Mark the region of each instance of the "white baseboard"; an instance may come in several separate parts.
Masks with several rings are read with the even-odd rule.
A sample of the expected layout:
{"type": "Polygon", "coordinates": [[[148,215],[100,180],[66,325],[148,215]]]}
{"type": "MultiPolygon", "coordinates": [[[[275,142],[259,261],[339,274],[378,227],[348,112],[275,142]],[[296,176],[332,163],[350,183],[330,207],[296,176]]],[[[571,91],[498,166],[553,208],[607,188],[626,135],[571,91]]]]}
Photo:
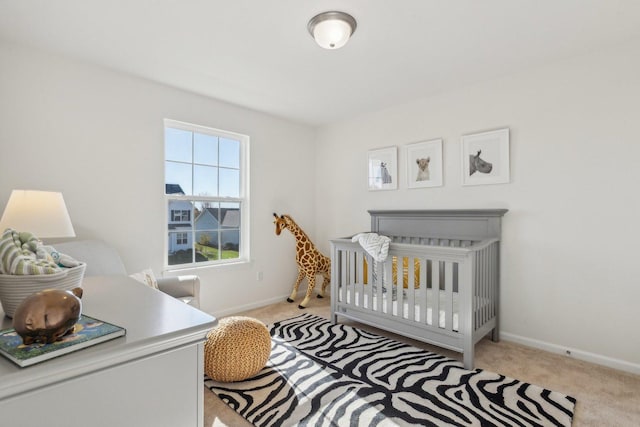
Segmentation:
{"type": "Polygon", "coordinates": [[[565,347],[558,345],[525,337],[500,331],[500,338],[511,342],[557,354],[560,354],[580,360],[639,375],[640,375],[640,365],[626,361],[577,349],[565,347]]]}
{"type": "MultiPolygon", "coordinates": [[[[264,300],[259,301],[248,304],[233,307],[213,313],[207,313],[217,318],[233,315],[246,311],[285,301],[290,297],[290,293],[288,293],[283,295],[264,300]]],[[[304,297],[306,293],[306,287],[299,290],[296,299],[296,304],[300,302],[304,297]]],[[[325,298],[330,298],[330,291],[328,288],[325,294],[325,298]]]]}
{"type": "Polygon", "coordinates": [[[226,316],[235,315],[242,312],[266,306],[272,304],[284,301],[289,297],[289,294],[280,296],[243,305],[229,308],[220,311],[216,311],[216,313],[208,313],[217,318],[221,318],[226,316]]]}

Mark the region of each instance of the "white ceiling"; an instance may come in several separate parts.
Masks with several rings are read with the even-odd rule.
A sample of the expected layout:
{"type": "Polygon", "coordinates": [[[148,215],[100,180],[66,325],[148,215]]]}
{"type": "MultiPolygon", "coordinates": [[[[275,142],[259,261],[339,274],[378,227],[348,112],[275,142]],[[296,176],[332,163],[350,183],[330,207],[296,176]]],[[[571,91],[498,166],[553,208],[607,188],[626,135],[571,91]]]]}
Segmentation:
{"type": "Polygon", "coordinates": [[[640,0],[249,0],[0,0],[0,38],[56,52],[306,124],[322,125],[428,96],[439,92],[485,80],[640,37],[640,0]],[[342,10],[354,16],[359,24],[351,41],[341,50],[329,51],[317,47],[307,32],[306,23],[314,15],[325,10],[342,10]]]}

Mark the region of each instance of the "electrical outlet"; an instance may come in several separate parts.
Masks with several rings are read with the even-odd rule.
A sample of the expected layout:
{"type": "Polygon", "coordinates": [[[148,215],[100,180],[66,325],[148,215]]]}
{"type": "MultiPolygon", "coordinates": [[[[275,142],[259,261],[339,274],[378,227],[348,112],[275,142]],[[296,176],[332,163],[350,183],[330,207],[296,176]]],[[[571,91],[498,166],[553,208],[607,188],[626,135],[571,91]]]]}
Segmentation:
{"type": "Polygon", "coordinates": [[[258,281],[262,281],[263,279],[263,273],[262,271],[258,271],[256,275],[256,280],[258,281]]]}

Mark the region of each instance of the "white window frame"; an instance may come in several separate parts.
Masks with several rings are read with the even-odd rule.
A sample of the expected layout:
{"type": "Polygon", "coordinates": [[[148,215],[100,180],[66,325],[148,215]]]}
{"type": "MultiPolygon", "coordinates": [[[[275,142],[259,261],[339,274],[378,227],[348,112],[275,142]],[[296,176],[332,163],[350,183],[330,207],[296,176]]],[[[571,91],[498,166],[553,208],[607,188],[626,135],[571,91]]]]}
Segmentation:
{"type": "Polygon", "coordinates": [[[176,235],[176,242],[178,245],[182,245],[188,243],[188,232],[177,232],[176,235]]]}
{"type": "MultiPolygon", "coordinates": [[[[170,200],[181,200],[193,202],[240,203],[240,240],[239,257],[232,259],[222,259],[214,261],[185,263],[186,264],[168,264],[170,218],[164,218],[164,271],[170,271],[244,263],[248,263],[250,259],[250,200],[249,196],[250,166],[250,140],[249,136],[232,132],[164,118],[163,137],[163,148],[164,146],[164,129],[171,128],[211,135],[222,138],[226,138],[240,141],[240,186],[239,197],[215,197],[165,194],[165,215],[168,211],[170,200]]],[[[192,246],[196,243],[196,233],[195,222],[196,218],[190,215],[192,224],[191,235],[192,246]]],[[[166,156],[163,154],[163,171],[166,164],[166,156]]],[[[163,172],[163,182],[166,176],[163,172]]],[[[163,183],[162,189],[166,188],[163,183]]]]}

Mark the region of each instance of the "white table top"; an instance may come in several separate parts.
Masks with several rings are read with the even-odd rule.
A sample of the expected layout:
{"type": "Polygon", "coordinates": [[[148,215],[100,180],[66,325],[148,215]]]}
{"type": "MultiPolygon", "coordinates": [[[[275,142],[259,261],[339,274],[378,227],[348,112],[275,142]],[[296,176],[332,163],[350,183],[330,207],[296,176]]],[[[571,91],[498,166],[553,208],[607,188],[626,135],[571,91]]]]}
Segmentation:
{"type": "MultiPolygon", "coordinates": [[[[217,319],[159,291],[153,289],[126,276],[112,276],[108,277],[86,277],[83,281],[83,314],[126,328],[127,335],[27,367],[21,368],[0,355],[0,400],[28,391],[103,369],[153,354],[160,353],[176,348],[201,342],[206,338],[206,333],[217,324],[217,319]]],[[[12,328],[12,321],[0,310],[0,329],[12,328]]]]}

